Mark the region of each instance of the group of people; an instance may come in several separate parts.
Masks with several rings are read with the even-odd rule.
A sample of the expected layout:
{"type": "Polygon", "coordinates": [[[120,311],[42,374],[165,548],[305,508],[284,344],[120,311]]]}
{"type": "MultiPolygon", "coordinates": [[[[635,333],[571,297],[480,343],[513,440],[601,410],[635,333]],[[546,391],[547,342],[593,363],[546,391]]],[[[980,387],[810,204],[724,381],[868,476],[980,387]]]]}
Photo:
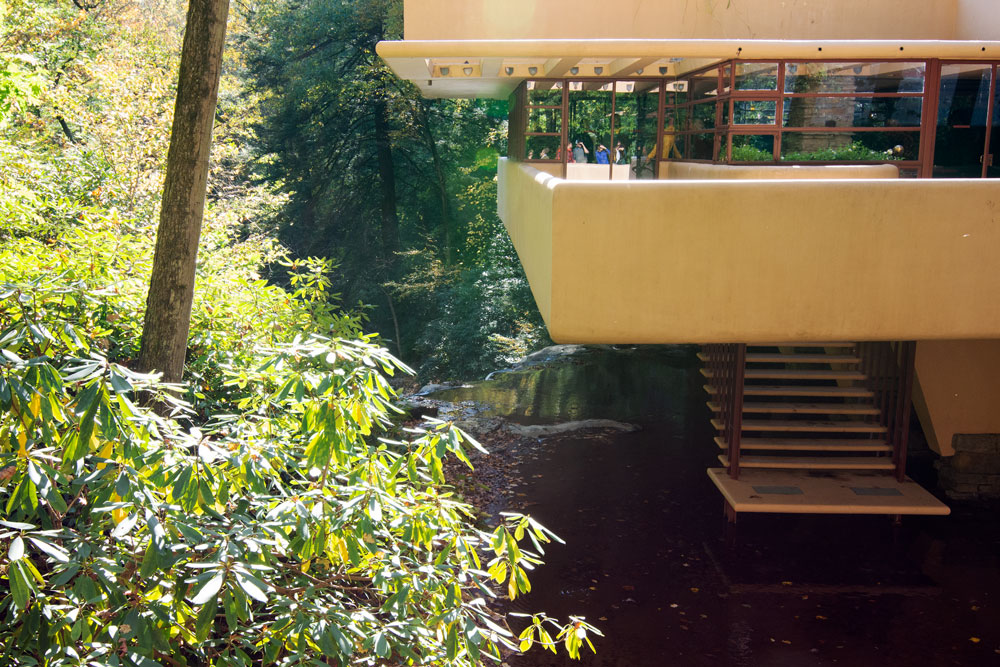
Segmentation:
{"type": "MultiPolygon", "coordinates": [[[[582,140],[569,141],[566,146],[567,158],[567,163],[588,163],[590,152],[582,140]]],[[[611,160],[610,150],[603,144],[598,144],[594,156],[597,164],[609,164],[611,160]]],[[[618,142],[615,148],[614,163],[618,164],[623,163],[625,150],[621,142],[618,142]]],[[[551,159],[547,148],[541,150],[539,159],[544,160],[551,159]]],[[[562,160],[562,150],[557,149],[555,160],[562,160]]]]}

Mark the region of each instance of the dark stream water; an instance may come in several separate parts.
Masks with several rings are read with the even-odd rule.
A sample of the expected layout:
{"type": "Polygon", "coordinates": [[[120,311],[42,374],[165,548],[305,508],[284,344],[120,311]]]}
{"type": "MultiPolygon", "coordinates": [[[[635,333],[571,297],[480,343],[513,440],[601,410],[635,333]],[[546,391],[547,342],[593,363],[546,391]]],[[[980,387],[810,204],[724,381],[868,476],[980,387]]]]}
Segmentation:
{"type": "Polygon", "coordinates": [[[582,431],[546,438],[519,456],[515,485],[524,509],[556,532],[568,543],[547,548],[546,564],[532,573],[533,593],[513,603],[515,610],[544,611],[554,616],[583,615],[607,635],[595,638],[596,656],[586,651],[580,664],[536,649],[509,661],[511,667],[574,664],[594,666],[714,665],[754,666],[779,665],[1000,665],[1000,521],[986,508],[954,507],[951,517],[907,517],[897,529],[884,517],[741,515],[735,530],[726,529],[721,498],[704,471],[717,463],[701,379],[692,347],[650,347],[622,350],[598,349],[546,367],[503,375],[486,383],[436,395],[447,400],[474,400],[491,404],[493,413],[521,423],[552,423],[591,418],[613,419],[642,426],[636,433],[582,431]]]}

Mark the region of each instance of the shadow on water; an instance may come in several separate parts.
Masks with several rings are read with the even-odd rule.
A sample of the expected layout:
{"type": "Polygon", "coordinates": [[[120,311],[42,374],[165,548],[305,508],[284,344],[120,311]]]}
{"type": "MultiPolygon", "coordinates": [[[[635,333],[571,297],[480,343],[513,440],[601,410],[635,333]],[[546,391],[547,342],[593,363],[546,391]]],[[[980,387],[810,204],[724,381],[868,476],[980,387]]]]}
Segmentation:
{"type": "Polygon", "coordinates": [[[532,573],[533,592],[511,604],[514,610],[583,615],[607,634],[594,640],[599,652],[576,663],[537,649],[508,661],[512,667],[573,664],[596,665],[973,665],[1000,664],[1000,534],[994,513],[982,508],[959,508],[949,517],[907,518],[898,530],[884,517],[741,515],[736,531],[727,531],[718,494],[704,470],[718,464],[693,347],[646,347],[592,350],[551,365],[503,375],[489,382],[437,394],[436,398],[489,402],[495,415],[524,423],[549,423],[598,418],[630,422],[642,426],[638,432],[579,431],[542,440],[520,456],[516,470],[525,510],[557,532],[568,543],[547,549],[545,565],[532,573]]]}

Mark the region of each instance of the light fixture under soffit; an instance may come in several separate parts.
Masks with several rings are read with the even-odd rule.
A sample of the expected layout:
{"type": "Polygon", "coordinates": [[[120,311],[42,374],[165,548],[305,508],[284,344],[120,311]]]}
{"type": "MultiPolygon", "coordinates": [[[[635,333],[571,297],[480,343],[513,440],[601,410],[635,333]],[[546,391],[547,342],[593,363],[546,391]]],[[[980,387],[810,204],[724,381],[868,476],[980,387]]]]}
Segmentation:
{"type": "Polygon", "coordinates": [[[514,71],[514,67],[508,66],[507,65],[504,69],[505,73],[509,76],[513,75],[514,71]]]}
{"type": "Polygon", "coordinates": [[[473,75],[472,74],[474,70],[473,67],[469,66],[465,66],[467,67],[463,67],[463,73],[467,76],[473,75]]]}
{"type": "Polygon", "coordinates": [[[667,74],[668,70],[668,66],[659,66],[658,70],[661,75],[663,75],[667,74]]]}
{"type": "Polygon", "coordinates": [[[570,73],[573,75],[577,75],[579,72],[579,67],[575,66],[570,68],[570,73]]]}
{"type": "Polygon", "coordinates": [[[534,66],[530,66],[528,69],[528,73],[533,76],[537,74],[538,72],[538,67],[534,66]]]}
{"type": "Polygon", "coordinates": [[[450,72],[450,68],[448,67],[440,67],[440,72],[441,76],[448,76],[450,72]]]}
{"type": "Polygon", "coordinates": [[[594,70],[595,75],[599,75],[603,73],[604,68],[601,66],[596,66],[595,65],[594,70]]]}

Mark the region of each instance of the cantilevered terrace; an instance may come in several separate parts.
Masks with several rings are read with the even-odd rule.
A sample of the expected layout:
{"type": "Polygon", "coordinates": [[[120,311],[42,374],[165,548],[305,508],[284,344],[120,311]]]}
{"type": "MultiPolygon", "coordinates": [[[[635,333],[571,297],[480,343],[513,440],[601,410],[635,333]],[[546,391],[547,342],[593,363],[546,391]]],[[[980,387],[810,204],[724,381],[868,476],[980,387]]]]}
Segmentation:
{"type": "MultiPolygon", "coordinates": [[[[839,387],[858,374],[878,384],[867,391],[884,403],[869,438],[884,436],[900,480],[906,433],[892,433],[909,415],[910,387],[928,439],[941,454],[950,454],[953,433],[1000,433],[1000,300],[1000,275],[994,269],[1000,236],[1000,170],[993,157],[1000,154],[1000,14],[993,3],[981,0],[808,3],[804,1],[713,3],[692,13],[690,3],[534,2],[441,2],[406,2],[406,40],[379,44],[379,52],[395,70],[433,97],[483,96],[509,99],[509,151],[499,168],[499,208],[554,341],[591,343],[706,343],[705,361],[728,475],[740,476],[740,443],[752,429],[789,430],[779,422],[747,427],[743,383],[749,371],[794,374],[824,354],[819,373],[839,387]],[[846,355],[814,341],[885,341],[855,346],[846,355]],[[710,369],[722,358],[739,370],[710,369]]],[[[823,421],[802,422],[796,442],[844,440],[828,424],[843,424],[827,410],[823,421]]],[[[802,459],[772,459],[771,468],[807,467],[802,459]]],[[[844,447],[841,460],[848,469],[857,446],[844,447]]]]}

